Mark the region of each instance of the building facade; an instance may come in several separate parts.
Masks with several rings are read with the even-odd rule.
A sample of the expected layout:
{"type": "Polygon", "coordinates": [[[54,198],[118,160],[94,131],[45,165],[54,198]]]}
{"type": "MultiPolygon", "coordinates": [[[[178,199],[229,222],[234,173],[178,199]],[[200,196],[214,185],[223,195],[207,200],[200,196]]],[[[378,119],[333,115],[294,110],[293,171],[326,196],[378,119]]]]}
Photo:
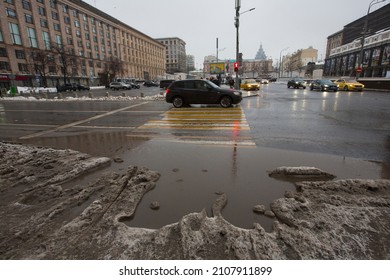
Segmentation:
{"type": "Polygon", "coordinates": [[[148,78],[152,79],[165,73],[165,46],[152,38],[140,32],[84,2],[79,0],[5,0],[0,3],[0,87],[8,87],[12,85],[35,86],[54,86],[67,82],[78,82],[93,85],[104,84],[116,77],[131,77],[141,79],[148,78]]]}
{"type": "Polygon", "coordinates": [[[310,47],[306,49],[301,49],[296,51],[292,54],[287,55],[282,58],[281,67],[281,77],[291,77],[296,76],[301,77],[305,77],[307,67],[309,63],[316,63],[318,59],[318,50],[313,48],[314,47],[310,47]]]}
{"type": "Polygon", "coordinates": [[[166,73],[171,74],[183,72],[187,72],[187,65],[186,58],[187,60],[186,49],[186,43],[182,39],[175,37],[168,38],[161,38],[155,39],[162,44],[166,46],[165,54],[166,64],[166,73]]]}
{"type": "Polygon", "coordinates": [[[390,77],[390,3],[371,13],[348,24],[340,31],[328,37],[327,56],[325,60],[324,75],[329,76],[349,76],[354,77],[358,76],[368,78],[377,78],[390,77]],[[362,36],[366,19],[367,25],[365,40],[362,50],[362,36]],[[362,72],[358,74],[356,70],[361,67],[362,72]]]}

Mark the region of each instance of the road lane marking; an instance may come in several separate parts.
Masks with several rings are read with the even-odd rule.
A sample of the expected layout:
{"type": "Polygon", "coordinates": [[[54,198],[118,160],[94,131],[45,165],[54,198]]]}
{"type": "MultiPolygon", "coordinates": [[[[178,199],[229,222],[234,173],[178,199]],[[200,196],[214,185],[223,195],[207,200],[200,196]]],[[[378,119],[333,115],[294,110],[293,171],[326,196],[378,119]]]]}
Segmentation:
{"type": "Polygon", "coordinates": [[[43,131],[28,135],[18,138],[22,140],[29,139],[42,136],[46,134],[50,133],[69,128],[77,126],[81,124],[95,120],[101,118],[111,115],[133,108],[149,103],[147,102],[141,102],[143,103],[133,105],[123,108],[122,108],[107,112],[103,114],[99,115],[89,118],[71,123],[64,125],[56,127],[56,128],[43,131]]]}
{"type": "Polygon", "coordinates": [[[251,136],[239,135],[240,130],[245,134],[250,131],[250,127],[247,122],[244,112],[241,107],[228,109],[218,108],[182,108],[178,109],[174,108],[162,115],[162,118],[157,120],[151,120],[137,128],[134,132],[128,135],[130,137],[140,137],[166,141],[192,144],[233,146],[231,145],[252,147],[256,145],[251,136]],[[224,131],[223,134],[229,134],[220,138],[213,135],[186,135],[178,136],[179,131],[185,134],[195,131],[208,133],[214,131],[224,131]],[[154,133],[153,136],[147,135],[148,130],[154,133]],[[163,134],[158,132],[163,130],[163,134]],[[137,134],[138,131],[142,133],[137,134]]]}

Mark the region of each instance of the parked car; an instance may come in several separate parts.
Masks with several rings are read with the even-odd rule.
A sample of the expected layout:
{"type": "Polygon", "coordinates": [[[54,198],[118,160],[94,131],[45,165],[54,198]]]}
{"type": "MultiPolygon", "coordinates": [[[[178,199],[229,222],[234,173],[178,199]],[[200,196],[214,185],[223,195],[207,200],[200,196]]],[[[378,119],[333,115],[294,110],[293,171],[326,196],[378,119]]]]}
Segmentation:
{"type": "Polygon", "coordinates": [[[243,90],[259,90],[260,88],[259,82],[258,84],[255,80],[256,79],[243,79],[240,85],[240,88],[243,90]]]}
{"type": "Polygon", "coordinates": [[[269,80],[267,79],[261,79],[260,82],[260,84],[269,84],[269,80]]]}
{"type": "Polygon", "coordinates": [[[173,103],[173,107],[179,108],[185,105],[194,104],[220,104],[224,108],[228,108],[233,104],[237,104],[241,102],[242,98],[242,94],[240,91],[229,89],[223,89],[211,82],[207,80],[198,80],[181,80],[173,82],[167,89],[165,97],[167,103],[173,103]]]}
{"type": "Polygon", "coordinates": [[[144,86],[149,87],[155,87],[160,86],[158,84],[152,81],[145,81],[144,84],[144,86]]]}
{"type": "Polygon", "coordinates": [[[60,92],[73,91],[77,90],[77,86],[74,84],[63,84],[65,85],[61,85],[57,86],[57,92],[60,92]]]}
{"type": "Polygon", "coordinates": [[[110,89],[115,90],[127,89],[131,89],[131,86],[122,82],[111,82],[109,86],[110,89]]]}
{"type": "Polygon", "coordinates": [[[338,85],[329,80],[324,80],[326,79],[318,80],[319,79],[312,81],[310,85],[310,90],[314,90],[329,91],[334,91],[334,92],[338,91],[338,85]]]}
{"type": "Polygon", "coordinates": [[[169,87],[170,84],[176,80],[170,79],[166,79],[168,80],[161,80],[160,83],[160,88],[165,88],[169,87]]]}
{"type": "Polygon", "coordinates": [[[306,89],[307,85],[305,81],[303,79],[299,78],[292,78],[294,79],[289,80],[287,84],[287,87],[290,88],[290,87],[295,88],[301,88],[306,89]]]}
{"type": "Polygon", "coordinates": [[[140,89],[140,85],[138,83],[132,82],[130,84],[132,88],[136,89],[140,89]]]}
{"type": "Polygon", "coordinates": [[[364,89],[364,85],[361,83],[353,79],[339,79],[334,82],[340,87],[338,88],[347,91],[352,91],[356,90],[357,91],[361,91],[364,89]]]}
{"type": "Polygon", "coordinates": [[[77,90],[81,91],[82,90],[90,90],[90,87],[86,85],[82,84],[76,84],[75,86],[77,90]]]}

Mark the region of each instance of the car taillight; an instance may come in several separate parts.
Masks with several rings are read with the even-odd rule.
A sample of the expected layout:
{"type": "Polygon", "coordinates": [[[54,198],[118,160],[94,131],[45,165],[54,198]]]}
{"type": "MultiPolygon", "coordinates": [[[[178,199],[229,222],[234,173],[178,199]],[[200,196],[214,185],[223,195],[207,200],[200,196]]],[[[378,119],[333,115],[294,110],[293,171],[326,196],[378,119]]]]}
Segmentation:
{"type": "Polygon", "coordinates": [[[169,88],[167,88],[166,90],[166,94],[167,96],[169,92],[169,88]]]}

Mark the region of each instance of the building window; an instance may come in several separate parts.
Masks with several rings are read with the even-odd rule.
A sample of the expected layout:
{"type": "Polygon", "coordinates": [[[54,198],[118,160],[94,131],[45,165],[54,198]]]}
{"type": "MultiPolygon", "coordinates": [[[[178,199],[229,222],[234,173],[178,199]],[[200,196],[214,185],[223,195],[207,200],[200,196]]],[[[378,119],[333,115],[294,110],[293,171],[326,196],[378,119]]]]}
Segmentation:
{"type": "Polygon", "coordinates": [[[19,71],[24,72],[29,72],[28,66],[27,64],[19,63],[18,64],[19,71]]]}
{"type": "Polygon", "coordinates": [[[15,55],[17,59],[24,59],[26,58],[25,53],[23,50],[15,50],[15,55]]]}
{"type": "Polygon", "coordinates": [[[26,14],[25,15],[25,19],[26,23],[34,24],[33,23],[33,19],[32,15],[26,14]]]}
{"type": "Polygon", "coordinates": [[[22,4],[23,8],[27,10],[31,10],[31,5],[29,1],[23,0],[22,0],[22,4]]]}
{"type": "Polygon", "coordinates": [[[48,32],[43,31],[42,34],[43,39],[44,43],[45,49],[50,50],[51,46],[50,41],[50,36],[48,32]]]}
{"type": "Polygon", "coordinates": [[[51,12],[52,16],[52,19],[57,20],[59,19],[58,13],[53,11],[51,12]]]}
{"type": "Polygon", "coordinates": [[[69,24],[71,23],[69,22],[71,22],[69,17],[65,16],[64,19],[64,23],[69,24]]]}
{"type": "Polygon", "coordinates": [[[10,8],[6,8],[6,13],[8,17],[16,18],[16,12],[15,10],[10,8]]]}
{"type": "Polygon", "coordinates": [[[63,13],[69,14],[68,13],[69,9],[68,5],[63,4],[62,7],[63,13]]]}
{"type": "Polygon", "coordinates": [[[4,41],[2,32],[0,29],[0,42],[3,42],[4,41]]]}
{"type": "Polygon", "coordinates": [[[62,36],[60,35],[56,35],[56,42],[59,47],[63,46],[62,45],[62,36]]]}
{"type": "Polygon", "coordinates": [[[53,23],[54,30],[57,31],[61,31],[60,25],[57,23],[53,23]]]}
{"type": "Polygon", "coordinates": [[[45,0],[37,0],[38,3],[42,3],[43,5],[44,1],[45,0]]]}
{"type": "Polygon", "coordinates": [[[7,57],[7,52],[5,48],[0,48],[0,57],[7,57]]]}
{"type": "Polygon", "coordinates": [[[76,30],[76,36],[80,38],[81,38],[81,34],[80,30],[76,30]]]}
{"type": "Polygon", "coordinates": [[[30,44],[30,47],[34,48],[38,48],[38,44],[36,34],[35,29],[31,28],[27,28],[27,31],[30,44]]]}
{"type": "Polygon", "coordinates": [[[71,29],[68,25],[67,27],[66,25],[65,30],[67,34],[71,34],[71,29]]]}
{"type": "Polygon", "coordinates": [[[12,40],[13,44],[22,45],[21,36],[20,37],[19,26],[17,24],[13,23],[9,23],[9,26],[12,40]]]}
{"type": "Polygon", "coordinates": [[[11,70],[10,67],[9,63],[4,61],[0,61],[0,70],[4,70],[9,71],[11,70]]]}
{"type": "Polygon", "coordinates": [[[40,19],[40,23],[41,27],[49,28],[48,27],[48,23],[46,19],[40,19]]]}
{"type": "Polygon", "coordinates": [[[49,66],[49,73],[55,74],[57,71],[57,70],[56,66],[49,66]]]}
{"type": "Polygon", "coordinates": [[[74,23],[75,27],[80,27],[80,22],[77,20],[75,20],[74,23]]]}
{"type": "Polygon", "coordinates": [[[46,12],[44,7],[42,7],[38,6],[38,14],[42,16],[46,16],[46,12]]]}
{"type": "Polygon", "coordinates": [[[57,1],[55,0],[50,0],[50,7],[54,9],[55,9],[57,5],[57,1]]]}
{"type": "Polygon", "coordinates": [[[73,39],[71,38],[67,38],[67,44],[69,45],[73,45],[73,39]]]}

